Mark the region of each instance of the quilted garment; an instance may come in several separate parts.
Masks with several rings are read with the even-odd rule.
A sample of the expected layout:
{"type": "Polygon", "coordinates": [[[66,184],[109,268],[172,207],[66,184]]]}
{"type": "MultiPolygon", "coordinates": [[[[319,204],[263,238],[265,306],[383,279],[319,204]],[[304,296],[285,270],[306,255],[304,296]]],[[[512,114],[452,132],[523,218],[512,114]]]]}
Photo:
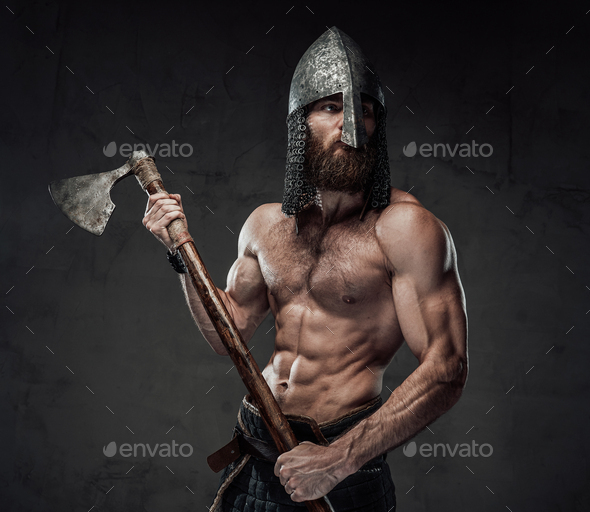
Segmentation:
{"type": "MultiPolygon", "coordinates": [[[[300,512],[307,509],[304,504],[293,502],[274,473],[274,464],[248,455],[244,455],[223,470],[218,491],[210,512],[300,512]]],[[[337,485],[328,495],[335,512],[395,512],[395,489],[385,455],[381,455],[365,464],[358,472],[348,477],[337,485]]],[[[339,419],[320,424],[320,429],[327,441],[331,442],[364,418],[375,412],[383,404],[379,396],[366,405],[339,419]]],[[[252,436],[271,443],[272,438],[256,408],[245,397],[242,403],[238,418],[238,425],[252,436]]],[[[298,441],[318,442],[311,428],[307,423],[288,417],[298,441]]]]}

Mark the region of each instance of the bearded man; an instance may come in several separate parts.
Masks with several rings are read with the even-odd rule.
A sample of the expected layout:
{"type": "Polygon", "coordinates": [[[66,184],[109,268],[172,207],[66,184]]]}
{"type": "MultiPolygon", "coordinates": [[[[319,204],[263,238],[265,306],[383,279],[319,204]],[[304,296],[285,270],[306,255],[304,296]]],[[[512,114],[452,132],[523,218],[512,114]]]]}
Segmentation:
{"type": "MultiPolygon", "coordinates": [[[[464,294],[457,271],[455,248],[447,226],[426,210],[414,196],[390,186],[385,124],[386,110],[379,78],[357,44],[334,26],[321,36],[305,53],[296,69],[291,86],[288,118],[289,142],[283,202],[261,205],[247,219],[239,236],[238,257],[229,272],[226,289],[219,293],[246,343],[271,310],[275,319],[275,350],[262,373],[301,444],[280,457],[255,404],[246,395],[241,405],[234,434],[239,440],[239,450],[227,462],[211,511],[287,511],[304,509],[302,502],[327,495],[336,512],[353,511],[391,512],[395,507],[394,485],[385,459],[387,452],[403,444],[452,407],[459,399],[467,377],[467,323],[464,294]],[[382,404],[382,375],[404,340],[420,364],[382,404]]],[[[175,218],[185,219],[179,194],[150,196],[143,224],[170,249],[172,245],[165,228],[175,218]]],[[[204,337],[219,355],[227,354],[186,274],[180,276],[190,310],[204,337]]],[[[173,265],[181,272],[182,262],[169,252],[173,265]]]]}

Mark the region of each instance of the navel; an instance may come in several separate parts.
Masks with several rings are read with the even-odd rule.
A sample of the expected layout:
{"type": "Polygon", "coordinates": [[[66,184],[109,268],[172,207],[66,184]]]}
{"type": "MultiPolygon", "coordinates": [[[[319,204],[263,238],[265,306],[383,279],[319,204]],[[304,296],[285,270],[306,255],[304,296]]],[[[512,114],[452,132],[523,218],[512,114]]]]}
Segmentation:
{"type": "Polygon", "coordinates": [[[357,301],[356,300],[354,297],[346,295],[342,296],[342,298],[343,301],[348,304],[353,304],[357,301]]]}

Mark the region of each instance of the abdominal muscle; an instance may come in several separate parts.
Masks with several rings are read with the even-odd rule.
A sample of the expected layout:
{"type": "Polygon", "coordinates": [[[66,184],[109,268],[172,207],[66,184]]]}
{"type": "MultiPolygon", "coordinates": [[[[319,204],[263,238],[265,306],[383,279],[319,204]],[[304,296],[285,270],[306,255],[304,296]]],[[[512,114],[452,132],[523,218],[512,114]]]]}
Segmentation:
{"type": "Polygon", "coordinates": [[[278,316],[275,350],[263,372],[265,378],[283,413],[310,416],[319,423],[339,417],[379,395],[381,391],[383,372],[403,340],[400,334],[395,341],[390,334],[397,329],[375,329],[370,326],[382,325],[371,318],[366,325],[358,318],[335,318],[318,310],[312,313],[305,307],[291,310],[288,318],[282,325],[278,316]]]}

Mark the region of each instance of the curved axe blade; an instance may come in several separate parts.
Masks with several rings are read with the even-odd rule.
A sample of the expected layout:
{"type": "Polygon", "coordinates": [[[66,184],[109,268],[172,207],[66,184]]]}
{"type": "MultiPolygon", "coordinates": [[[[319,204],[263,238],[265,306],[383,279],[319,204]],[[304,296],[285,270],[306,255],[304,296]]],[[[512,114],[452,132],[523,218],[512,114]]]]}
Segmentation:
{"type": "Polygon", "coordinates": [[[54,202],[67,217],[77,225],[95,235],[100,236],[104,231],[115,206],[110,197],[110,190],[119,181],[132,173],[132,168],[128,162],[116,170],[54,181],[49,184],[49,192],[54,202]]]}

